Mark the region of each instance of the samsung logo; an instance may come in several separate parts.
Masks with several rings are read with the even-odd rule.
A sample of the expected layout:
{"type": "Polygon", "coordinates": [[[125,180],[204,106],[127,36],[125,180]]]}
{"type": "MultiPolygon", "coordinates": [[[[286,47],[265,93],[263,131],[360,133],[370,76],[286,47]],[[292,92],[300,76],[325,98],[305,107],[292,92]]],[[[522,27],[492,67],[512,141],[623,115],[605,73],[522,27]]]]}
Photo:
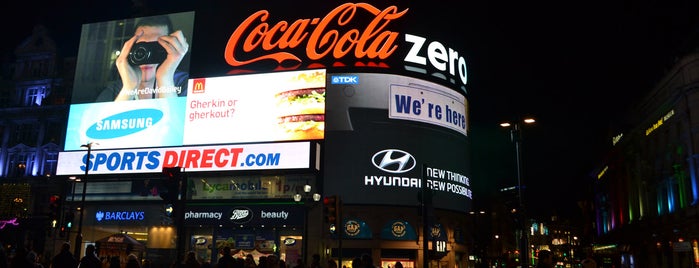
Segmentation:
{"type": "Polygon", "coordinates": [[[331,84],[359,84],[359,76],[357,75],[335,75],[331,76],[331,84]]]}
{"type": "Polygon", "coordinates": [[[416,161],[414,157],[410,154],[404,151],[395,149],[387,149],[378,152],[374,154],[371,160],[374,166],[379,169],[386,172],[393,173],[404,173],[409,171],[413,169],[416,165],[416,161]]]}
{"type": "Polygon", "coordinates": [[[163,116],[163,112],[157,109],[139,109],[117,114],[110,116],[99,121],[94,124],[87,129],[86,134],[89,137],[95,139],[105,139],[122,137],[147,129],[161,120],[163,116]]]}

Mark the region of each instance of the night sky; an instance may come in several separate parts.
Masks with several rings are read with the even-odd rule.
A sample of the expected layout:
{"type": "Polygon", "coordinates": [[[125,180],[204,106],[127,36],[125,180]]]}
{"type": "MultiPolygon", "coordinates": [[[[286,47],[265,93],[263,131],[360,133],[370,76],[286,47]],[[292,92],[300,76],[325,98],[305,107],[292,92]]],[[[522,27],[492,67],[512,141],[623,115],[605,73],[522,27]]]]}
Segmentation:
{"type": "MultiPolygon", "coordinates": [[[[496,185],[485,190],[507,186],[507,177],[514,177],[514,154],[507,130],[498,129],[498,122],[529,115],[538,119],[537,124],[523,127],[523,163],[526,206],[533,215],[544,216],[553,213],[563,216],[575,216],[579,212],[575,201],[586,196],[595,175],[594,169],[601,166],[602,154],[611,147],[611,137],[615,134],[609,130],[632,102],[637,100],[654,87],[676,59],[696,47],[699,40],[699,1],[584,1],[580,2],[536,1],[511,2],[507,7],[494,3],[490,10],[492,17],[486,18],[489,31],[486,54],[471,61],[474,92],[470,97],[473,130],[475,177],[494,177],[496,185]]],[[[516,179],[509,179],[511,185],[516,183],[516,179]]]]}
{"type": "MultiPolygon", "coordinates": [[[[534,116],[539,122],[523,129],[523,178],[528,211],[537,217],[554,213],[564,216],[577,214],[576,200],[585,196],[592,180],[591,172],[601,164],[601,156],[611,145],[609,127],[628,106],[652,88],[672,65],[673,61],[698,45],[699,37],[699,1],[686,0],[628,1],[544,1],[425,1],[443,6],[446,15],[434,17],[445,22],[444,30],[462,35],[469,50],[467,58],[469,71],[468,94],[473,159],[471,176],[476,206],[486,207],[485,200],[499,188],[516,185],[514,149],[508,131],[499,127],[500,121],[516,119],[523,116],[534,116]]],[[[156,0],[103,2],[82,0],[78,1],[18,1],[18,14],[2,16],[6,31],[3,35],[1,56],[6,59],[38,22],[46,25],[64,55],[76,55],[81,24],[158,13],[189,11],[175,1],[156,0]],[[164,8],[163,3],[176,3],[164,8]]]]}

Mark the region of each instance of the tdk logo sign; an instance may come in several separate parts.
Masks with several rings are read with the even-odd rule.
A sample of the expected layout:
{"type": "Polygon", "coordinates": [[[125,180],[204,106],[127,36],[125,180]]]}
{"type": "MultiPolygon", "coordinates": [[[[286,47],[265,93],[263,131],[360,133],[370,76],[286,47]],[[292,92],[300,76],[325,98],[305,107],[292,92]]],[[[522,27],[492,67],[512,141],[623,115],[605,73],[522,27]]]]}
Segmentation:
{"type": "Polygon", "coordinates": [[[331,84],[359,84],[359,77],[356,75],[335,75],[331,76],[331,84]]]}
{"type": "Polygon", "coordinates": [[[404,173],[409,171],[413,169],[416,165],[416,161],[414,157],[410,154],[404,151],[395,149],[387,149],[378,152],[372,156],[372,161],[373,165],[377,168],[383,171],[391,173],[404,173]]]}

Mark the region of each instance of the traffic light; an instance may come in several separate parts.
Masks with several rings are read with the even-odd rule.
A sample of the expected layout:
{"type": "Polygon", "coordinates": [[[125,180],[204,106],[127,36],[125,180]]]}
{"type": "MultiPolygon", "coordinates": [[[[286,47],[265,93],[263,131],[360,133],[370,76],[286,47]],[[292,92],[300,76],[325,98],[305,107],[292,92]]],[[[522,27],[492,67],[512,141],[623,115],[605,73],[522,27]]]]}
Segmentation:
{"type": "Polygon", "coordinates": [[[72,212],[68,212],[65,217],[64,224],[67,229],[68,229],[72,228],[74,217],[74,213],[72,212]]]}
{"type": "Polygon", "coordinates": [[[66,234],[70,233],[71,228],[72,228],[74,217],[74,213],[71,211],[65,213],[63,223],[60,228],[60,233],[59,233],[61,237],[65,237],[66,234]]]}
{"type": "Polygon", "coordinates": [[[51,221],[55,220],[58,221],[61,214],[61,197],[58,195],[51,195],[49,198],[49,216],[51,221]]]}
{"type": "Polygon", "coordinates": [[[330,196],[324,197],[323,202],[323,206],[324,218],[325,222],[331,225],[331,228],[338,224],[340,213],[340,200],[338,196],[334,195],[330,196]]]}
{"type": "Polygon", "coordinates": [[[158,189],[160,197],[164,200],[166,204],[170,204],[175,205],[177,200],[179,199],[180,185],[182,178],[182,173],[180,167],[163,167],[162,172],[165,176],[165,178],[162,185],[162,189],[158,189]]]}

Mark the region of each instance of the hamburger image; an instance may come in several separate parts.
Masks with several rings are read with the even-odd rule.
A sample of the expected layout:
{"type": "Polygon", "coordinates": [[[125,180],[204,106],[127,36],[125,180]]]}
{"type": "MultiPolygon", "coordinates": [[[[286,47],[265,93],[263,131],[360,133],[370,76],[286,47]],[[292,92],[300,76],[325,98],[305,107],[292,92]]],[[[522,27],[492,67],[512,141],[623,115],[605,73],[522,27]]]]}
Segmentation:
{"type": "Polygon", "coordinates": [[[324,139],[325,117],[325,72],[317,71],[313,72],[304,72],[294,77],[294,84],[303,86],[279,92],[274,95],[277,101],[278,117],[278,124],[281,128],[283,139],[294,140],[324,139]]]}

